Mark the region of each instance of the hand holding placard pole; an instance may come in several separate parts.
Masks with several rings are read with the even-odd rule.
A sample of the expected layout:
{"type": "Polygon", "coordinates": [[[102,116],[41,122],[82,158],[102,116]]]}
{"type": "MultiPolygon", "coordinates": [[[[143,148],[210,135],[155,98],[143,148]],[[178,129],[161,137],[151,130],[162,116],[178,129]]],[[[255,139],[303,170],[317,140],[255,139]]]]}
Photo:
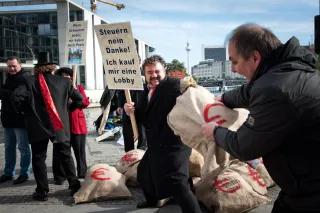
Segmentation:
{"type": "MultiPolygon", "coordinates": [[[[138,139],[139,134],[138,133],[136,121],[134,113],[131,113],[130,116],[131,123],[133,132],[133,137],[135,143],[138,139]]],[[[127,103],[131,103],[132,102],[131,98],[130,91],[126,89],[125,91],[124,89],[126,100],[127,103]]]]}

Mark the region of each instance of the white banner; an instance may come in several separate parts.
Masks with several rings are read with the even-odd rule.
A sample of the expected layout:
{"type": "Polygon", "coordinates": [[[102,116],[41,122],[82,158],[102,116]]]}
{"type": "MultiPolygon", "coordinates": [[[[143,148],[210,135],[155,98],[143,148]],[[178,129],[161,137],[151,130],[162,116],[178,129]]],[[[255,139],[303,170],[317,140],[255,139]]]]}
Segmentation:
{"type": "Polygon", "coordinates": [[[95,30],[99,43],[104,65],[106,80],[109,89],[124,89],[139,90],[143,90],[143,85],[139,63],[138,53],[137,52],[136,47],[132,33],[130,22],[125,22],[123,23],[118,23],[99,25],[95,26],[95,30]]]}
{"type": "Polygon", "coordinates": [[[66,58],[65,60],[67,64],[74,65],[81,65],[85,64],[86,52],[87,29],[87,21],[76,21],[74,22],[69,22],[67,23],[66,36],[66,48],[65,50],[67,54],[66,53],[66,58]]]}

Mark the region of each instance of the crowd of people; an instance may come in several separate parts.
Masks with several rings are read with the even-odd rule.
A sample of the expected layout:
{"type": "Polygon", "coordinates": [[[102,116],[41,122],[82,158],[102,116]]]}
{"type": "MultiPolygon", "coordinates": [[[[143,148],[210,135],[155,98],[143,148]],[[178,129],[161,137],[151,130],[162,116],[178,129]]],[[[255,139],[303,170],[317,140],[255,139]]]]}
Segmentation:
{"type": "Polygon", "coordinates": [[[8,68],[6,81],[1,90],[2,109],[1,114],[5,131],[5,171],[1,178],[1,183],[13,179],[14,173],[16,155],[15,151],[17,143],[21,154],[20,175],[14,182],[14,184],[22,183],[28,180],[31,158],[32,160],[32,167],[37,186],[33,195],[33,199],[45,202],[48,198],[49,187],[47,175],[47,167],[45,162],[47,154],[47,148],[50,140],[53,144],[53,172],[55,176],[55,184],[62,184],[63,178],[68,180],[71,195],[78,191],[81,185],[78,178],[83,178],[86,172],[85,145],[86,125],[82,108],[86,107],[89,103],[82,86],[74,87],[71,80],[61,75],[67,72],[71,74],[69,68],[61,68],[57,70],[57,64],[51,62],[50,57],[48,52],[40,52],[38,61],[33,70],[33,75],[25,73],[21,68],[21,61],[16,57],[8,58],[7,63],[8,68]],[[77,175],[71,152],[71,144],[77,161],[77,175]],[[5,117],[10,113],[15,119],[5,117]],[[15,122],[10,123],[6,122],[7,120],[15,122]],[[80,113],[82,116],[82,120],[80,120],[80,113]]]}
{"type": "MultiPolygon", "coordinates": [[[[246,121],[237,131],[232,131],[210,122],[202,126],[202,133],[235,158],[246,161],[262,158],[269,173],[281,190],[274,204],[272,212],[320,212],[320,171],[318,167],[317,152],[320,148],[320,75],[316,67],[316,57],[311,51],[301,46],[295,36],[283,44],[270,30],[255,24],[244,24],[233,30],[227,40],[228,44],[229,59],[232,63],[232,70],[244,76],[249,82],[237,89],[223,93],[220,100],[229,108],[247,108],[250,112],[246,121]]],[[[87,107],[89,103],[82,87],[72,85],[72,70],[65,68],[61,69],[54,75],[56,65],[45,60],[34,67],[34,75],[29,76],[22,69],[18,58],[12,57],[7,60],[8,70],[8,77],[0,92],[2,102],[1,119],[5,132],[5,167],[0,182],[13,180],[17,145],[21,153],[20,175],[13,183],[18,184],[28,180],[31,154],[28,143],[31,143],[32,167],[37,184],[33,198],[37,200],[47,200],[48,184],[45,160],[49,140],[54,143],[54,155],[57,159],[54,174],[58,185],[67,178],[72,194],[80,188],[79,178],[83,178],[86,168],[84,147],[86,131],[81,125],[83,121],[75,120],[83,115],[82,108],[87,107]],[[71,144],[77,156],[77,175],[71,155],[71,144]],[[71,119],[71,128],[68,124],[71,119]]],[[[161,56],[154,55],[144,60],[142,67],[145,77],[144,91],[136,93],[132,103],[121,102],[120,106],[125,112],[123,119],[127,124],[124,131],[128,138],[133,139],[129,121],[130,114],[134,113],[146,139],[146,143],[139,146],[147,149],[138,167],[137,178],[146,200],[137,203],[137,208],[159,207],[162,199],[173,198],[185,213],[193,213],[202,212],[199,204],[193,192],[193,186],[189,176],[188,161],[191,151],[170,128],[167,123],[167,116],[176,103],[176,99],[180,94],[180,80],[166,76],[165,61],[161,56]]],[[[133,149],[133,140],[126,144],[125,152],[133,149]]]]}

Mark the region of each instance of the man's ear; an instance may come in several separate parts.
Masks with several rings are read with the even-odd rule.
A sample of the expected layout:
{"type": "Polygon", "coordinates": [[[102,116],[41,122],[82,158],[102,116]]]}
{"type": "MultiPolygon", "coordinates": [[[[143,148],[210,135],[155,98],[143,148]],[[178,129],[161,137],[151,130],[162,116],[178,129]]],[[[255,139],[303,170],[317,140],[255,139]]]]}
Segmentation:
{"type": "Polygon", "coordinates": [[[253,61],[256,67],[258,67],[262,59],[261,55],[258,51],[254,50],[256,51],[253,51],[252,57],[253,55],[253,61]]]}

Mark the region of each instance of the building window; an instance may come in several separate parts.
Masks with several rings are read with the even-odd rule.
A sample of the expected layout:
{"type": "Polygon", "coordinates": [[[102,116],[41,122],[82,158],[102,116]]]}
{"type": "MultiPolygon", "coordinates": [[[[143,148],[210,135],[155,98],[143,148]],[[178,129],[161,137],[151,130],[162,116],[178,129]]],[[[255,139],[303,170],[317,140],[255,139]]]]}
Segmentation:
{"type": "Polygon", "coordinates": [[[38,27],[38,35],[51,35],[50,28],[50,24],[39,24],[38,27]]]}

